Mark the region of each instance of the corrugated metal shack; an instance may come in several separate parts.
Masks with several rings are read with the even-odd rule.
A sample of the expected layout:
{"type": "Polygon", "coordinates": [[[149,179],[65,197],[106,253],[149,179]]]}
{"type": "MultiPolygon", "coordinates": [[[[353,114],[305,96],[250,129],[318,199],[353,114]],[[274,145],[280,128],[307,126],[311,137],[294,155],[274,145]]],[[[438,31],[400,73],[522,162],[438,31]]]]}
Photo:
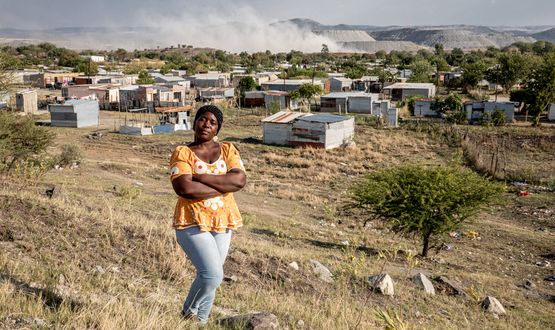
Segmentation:
{"type": "Polygon", "coordinates": [[[347,92],[352,90],[351,85],[352,87],[352,79],[347,78],[343,77],[332,77],[328,80],[330,80],[330,88],[331,92],[347,92]]]}
{"type": "Polygon", "coordinates": [[[372,103],[378,99],[378,95],[361,92],[339,92],[327,94],[321,97],[321,103],[320,112],[334,112],[345,113],[345,111],[355,113],[363,113],[370,114],[372,109],[372,103]]]}
{"type": "Polygon", "coordinates": [[[371,114],[378,117],[383,116],[381,115],[387,112],[387,111],[390,107],[390,101],[386,100],[378,100],[378,101],[372,103],[372,110],[371,114]]]}
{"type": "Polygon", "coordinates": [[[264,92],[260,91],[247,91],[244,96],[242,104],[242,106],[249,107],[263,107],[265,104],[265,100],[264,102],[265,97],[264,92]]]}
{"type": "Polygon", "coordinates": [[[262,120],[263,134],[263,143],[266,144],[289,145],[291,138],[292,125],[295,120],[302,117],[311,115],[312,114],[285,111],[280,111],[262,120]]]}
{"type": "Polygon", "coordinates": [[[269,91],[276,91],[291,92],[300,88],[304,84],[313,84],[318,85],[324,89],[324,83],[320,80],[314,80],[314,82],[310,79],[275,79],[275,80],[264,82],[260,84],[262,90],[269,91]]]}
{"type": "Polygon", "coordinates": [[[404,100],[409,97],[414,96],[419,96],[425,98],[431,98],[435,96],[436,92],[436,88],[434,84],[430,83],[396,83],[389,86],[383,87],[383,92],[385,96],[390,98],[393,101],[397,101],[404,100]]]}
{"type": "Polygon", "coordinates": [[[223,100],[231,98],[233,98],[235,94],[235,89],[233,88],[221,87],[210,87],[202,89],[199,90],[199,94],[201,99],[210,101],[219,100],[223,100]]]}
{"type": "Polygon", "coordinates": [[[346,145],[353,141],[354,133],[354,118],[350,117],[327,114],[319,114],[311,116],[305,116],[296,120],[293,124],[290,144],[294,146],[309,146],[319,148],[330,149],[346,145]]]}
{"type": "Polygon", "coordinates": [[[486,113],[490,115],[497,109],[501,110],[505,115],[505,121],[510,124],[514,119],[515,110],[516,104],[513,102],[496,102],[485,101],[481,102],[467,102],[463,105],[466,113],[467,119],[471,122],[477,121],[481,120],[486,113]]]}
{"type": "Polygon", "coordinates": [[[348,144],[353,140],[354,134],[354,118],[327,114],[321,114],[315,115],[303,113],[281,111],[273,115],[262,120],[263,128],[263,142],[266,144],[271,144],[295,146],[309,146],[319,148],[329,149],[348,144]]]}
{"type": "Polygon", "coordinates": [[[266,109],[273,110],[272,108],[285,109],[295,110],[300,108],[296,100],[292,100],[288,92],[278,91],[265,91],[264,94],[264,102],[266,109]]]}
{"type": "Polygon", "coordinates": [[[52,104],[48,105],[48,110],[51,115],[51,126],[62,127],[71,127],[78,128],[90,126],[94,126],[99,124],[99,104],[97,100],[86,100],[70,100],[62,104],[52,104]]]}
{"type": "Polygon", "coordinates": [[[414,110],[414,116],[419,117],[436,117],[438,116],[438,112],[434,110],[432,110],[432,105],[435,101],[432,99],[421,99],[415,101],[414,110]]]}

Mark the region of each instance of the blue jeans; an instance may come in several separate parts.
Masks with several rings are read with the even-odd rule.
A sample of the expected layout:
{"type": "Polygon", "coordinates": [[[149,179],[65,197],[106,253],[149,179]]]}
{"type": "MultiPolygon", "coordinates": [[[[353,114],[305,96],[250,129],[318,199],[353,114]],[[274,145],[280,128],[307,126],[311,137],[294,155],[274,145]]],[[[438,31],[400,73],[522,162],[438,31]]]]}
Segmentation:
{"type": "Polygon", "coordinates": [[[188,257],[196,269],[197,273],[183,306],[183,314],[196,314],[201,323],[205,324],[208,320],[215,296],[216,290],[222,282],[224,274],[223,267],[229,248],[232,234],[232,230],[228,230],[224,233],[208,232],[203,232],[197,227],[192,227],[180,230],[176,230],[177,241],[188,257]]]}

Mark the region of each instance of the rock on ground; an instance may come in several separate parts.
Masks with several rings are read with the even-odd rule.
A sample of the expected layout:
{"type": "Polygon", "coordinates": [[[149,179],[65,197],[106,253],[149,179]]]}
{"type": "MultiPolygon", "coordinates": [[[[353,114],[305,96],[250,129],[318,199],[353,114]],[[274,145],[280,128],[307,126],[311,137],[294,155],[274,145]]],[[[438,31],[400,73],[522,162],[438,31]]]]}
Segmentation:
{"type": "Polygon", "coordinates": [[[429,279],[424,274],[420,273],[417,273],[412,279],[413,283],[415,283],[418,287],[422,289],[427,293],[433,295],[435,295],[435,290],[433,285],[429,279]]]}
{"type": "Polygon", "coordinates": [[[504,315],[507,313],[502,305],[496,298],[491,296],[487,296],[482,302],[481,304],[482,308],[491,313],[492,313],[496,315],[504,315]]]}
{"type": "Polygon", "coordinates": [[[288,267],[296,271],[297,271],[299,270],[299,266],[297,262],[294,261],[290,263],[289,262],[288,267]]]}
{"type": "Polygon", "coordinates": [[[439,286],[437,291],[443,292],[449,295],[460,296],[466,297],[469,295],[463,290],[462,285],[456,282],[451,280],[444,276],[439,276],[441,277],[434,278],[434,280],[439,286]]]}
{"type": "Polygon", "coordinates": [[[258,313],[254,313],[244,314],[225,318],[218,320],[221,325],[235,329],[263,330],[268,330],[279,329],[279,323],[277,318],[274,314],[267,312],[262,312],[258,313]]]}
{"type": "Polygon", "coordinates": [[[392,278],[387,274],[378,274],[380,275],[375,275],[369,276],[368,281],[372,289],[377,291],[384,295],[391,296],[395,295],[394,294],[394,284],[392,278]]]}
{"type": "Polygon", "coordinates": [[[535,288],[536,286],[533,282],[527,279],[524,282],[523,287],[529,290],[531,290],[535,288]]]}
{"type": "Polygon", "coordinates": [[[311,263],[313,268],[312,269],[313,273],[317,275],[320,279],[327,283],[331,283],[334,281],[333,278],[333,274],[323,265],[319,262],[315,260],[310,260],[311,263]]]}

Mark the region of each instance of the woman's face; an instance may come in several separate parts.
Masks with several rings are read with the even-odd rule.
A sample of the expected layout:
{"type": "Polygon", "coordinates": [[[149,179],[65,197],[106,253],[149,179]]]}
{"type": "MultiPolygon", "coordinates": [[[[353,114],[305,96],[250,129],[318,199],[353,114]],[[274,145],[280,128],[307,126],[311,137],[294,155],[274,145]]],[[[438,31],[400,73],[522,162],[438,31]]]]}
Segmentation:
{"type": "Polygon", "coordinates": [[[206,112],[199,117],[196,121],[194,125],[195,136],[198,141],[208,141],[213,139],[217,135],[218,129],[218,123],[217,119],[214,114],[210,112],[206,112]]]}

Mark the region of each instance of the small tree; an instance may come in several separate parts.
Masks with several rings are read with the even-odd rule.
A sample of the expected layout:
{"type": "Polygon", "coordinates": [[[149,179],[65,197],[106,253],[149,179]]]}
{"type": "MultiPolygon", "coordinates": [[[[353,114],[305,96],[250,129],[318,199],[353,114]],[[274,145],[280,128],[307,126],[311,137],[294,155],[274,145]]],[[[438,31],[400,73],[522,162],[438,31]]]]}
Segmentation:
{"type": "Polygon", "coordinates": [[[555,53],[553,53],[544,57],[543,61],[539,67],[534,70],[530,76],[530,78],[526,85],[526,90],[531,98],[529,106],[529,111],[533,118],[533,125],[538,127],[541,113],[547,110],[549,105],[550,104],[555,102],[555,53]]]}
{"type": "Polygon", "coordinates": [[[95,75],[98,73],[98,65],[96,62],[88,61],[81,61],[74,67],[74,71],[77,72],[81,72],[88,76],[95,75]]]}
{"type": "Polygon", "coordinates": [[[252,76],[245,76],[240,79],[238,84],[238,88],[242,97],[244,97],[246,91],[251,91],[256,89],[258,85],[257,84],[255,80],[252,76]]]}
{"type": "Polygon", "coordinates": [[[413,62],[410,66],[412,71],[412,75],[409,79],[410,82],[419,82],[426,83],[430,81],[430,76],[433,71],[433,67],[426,59],[420,59],[413,62]]]}
{"type": "Polygon", "coordinates": [[[420,165],[405,165],[397,167],[381,170],[368,175],[351,189],[352,206],[361,208],[385,221],[394,232],[414,234],[422,238],[422,256],[426,257],[430,248],[430,238],[457,229],[470,217],[476,214],[482,206],[490,202],[500,191],[500,187],[466,168],[449,166],[439,167],[428,167],[420,165]]]}
{"type": "Polygon", "coordinates": [[[461,83],[463,87],[463,90],[468,91],[468,89],[477,87],[481,80],[483,80],[485,76],[486,65],[483,60],[478,62],[467,64],[463,67],[463,73],[461,79],[461,83]]]}
{"type": "Polygon", "coordinates": [[[0,112],[0,172],[9,172],[18,166],[30,166],[41,161],[40,157],[46,152],[47,148],[53,144],[55,135],[50,129],[44,127],[36,126],[32,118],[28,117],[20,117],[8,112],[0,112]]]}
{"type": "Polygon", "coordinates": [[[304,84],[299,87],[298,91],[300,98],[308,101],[309,107],[310,109],[310,102],[316,95],[320,95],[323,93],[323,89],[320,85],[310,84],[304,84]]]}
{"type": "Polygon", "coordinates": [[[456,94],[451,94],[443,99],[437,96],[434,101],[431,105],[431,109],[439,113],[444,114],[455,112],[461,112],[462,106],[462,102],[460,96],[456,94]]]}
{"type": "Polygon", "coordinates": [[[144,71],[139,72],[137,81],[135,82],[138,84],[154,84],[155,80],[150,76],[148,72],[143,70],[144,71]]]}

